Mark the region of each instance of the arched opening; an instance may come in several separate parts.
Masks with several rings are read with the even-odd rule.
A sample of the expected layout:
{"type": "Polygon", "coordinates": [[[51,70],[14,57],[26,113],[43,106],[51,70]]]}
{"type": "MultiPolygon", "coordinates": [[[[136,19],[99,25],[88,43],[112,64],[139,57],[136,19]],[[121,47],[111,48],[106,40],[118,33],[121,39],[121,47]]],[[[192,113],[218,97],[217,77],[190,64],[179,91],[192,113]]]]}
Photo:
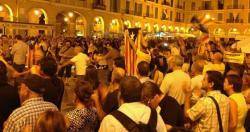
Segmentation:
{"type": "Polygon", "coordinates": [[[9,8],[11,7],[6,4],[1,4],[0,2],[0,21],[13,21],[13,12],[11,8],[9,8]]]}
{"type": "Polygon", "coordinates": [[[151,32],[151,27],[149,23],[147,23],[146,22],[144,31],[148,33],[151,32]]]}
{"type": "Polygon", "coordinates": [[[180,32],[180,28],[179,27],[175,27],[174,30],[175,33],[179,33],[180,32]]]}
{"type": "Polygon", "coordinates": [[[129,20],[125,20],[127,21],[124,21],[124,29],[131,28],[131,22],[129,20]]]}
{"type": "Polygon", "coordinates": [[[113,19],[110,23],[110,25],[109,32],[112,33],[119,33],[120,27],[118,19],[113,19]]]}
{"type": "Polygon", "coordinates": [[[169,26],[168,28],[169,32],[174,32],[174,27],[173,26],[169,26]]]}
{"type": "Polygon", "coordinates": [[[219,36],[224,36],[225,34],[225,33],[224,29],[220,28],[216,28],[214,31],[214,35],[219,36]]]}
{"type": "Polygon", "coordinates": [[[154,32],[157,33],[159,32],[159,28],[158,24],[155,24],[154,27],[154,32]]]}
{"type": "Polygon", "coordinates": [[[28,13],[28,22],[31,23],[44,24],[48,24],[48,18],[47,14],[45,10],[41,8],[32,8],[28,13]]]}
{"type": "Polygon", "coordinates": [[[93,27],[94,25],[94,31],[93,29],[94,33],[94,36],[98,37],[102,37],[104,34],[104,21],[102,17],[98,16],[99,17],[95,17],[94,20],[93,27]]]}
{"type": "Polygon", "coordinates": [[[161,26],[161,31],[163,32],[167,32],[167,28],[166,25],[162,25],[164,26],[161,26]]]}
{"type": "Polygon", "coordinates": [[[181,27],[179,31],[181,33],[185,33],[185,28],[183,27],[181,27]]]}
{"type": "Polygon", "coordinates": [[[244,35],[246,35],[250,36],[250,28],[249,28],[244,31],[244,35]]]}
{"type": "Polygon", "coordinates": [[[228,31],[228,35],[231,36],[239,35],[240,33],[238,29],[236,28],[232,28],[228,31]]]}
{"type": "Polygon", "coordinates": [[[141,28],[141,23],[140,22],[136,22],[135,25],[136,28],[141,28]]]}
{"type": "Polygon", "coordinates": [[[79,13],[74,11],[71,11],[67,12],[62,12],[57,14],[56,19],[56,25],[58,33],[59,34],[64,34],[68,36],[85,36],[86,32],[85,30],[87,25],[86,19],[79,13]]]}

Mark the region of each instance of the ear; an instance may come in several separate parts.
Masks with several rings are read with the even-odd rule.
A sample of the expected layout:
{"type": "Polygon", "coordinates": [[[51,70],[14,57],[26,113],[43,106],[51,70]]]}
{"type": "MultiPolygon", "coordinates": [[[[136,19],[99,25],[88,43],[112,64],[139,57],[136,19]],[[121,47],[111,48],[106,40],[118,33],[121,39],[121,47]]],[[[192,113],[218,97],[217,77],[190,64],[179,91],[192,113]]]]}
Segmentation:
{"type": "Polygon", "coordinates": [[[211,86],[209,87],[213,87],[214,85],[214,83],[212,82],[208,84],[211,86]]]}

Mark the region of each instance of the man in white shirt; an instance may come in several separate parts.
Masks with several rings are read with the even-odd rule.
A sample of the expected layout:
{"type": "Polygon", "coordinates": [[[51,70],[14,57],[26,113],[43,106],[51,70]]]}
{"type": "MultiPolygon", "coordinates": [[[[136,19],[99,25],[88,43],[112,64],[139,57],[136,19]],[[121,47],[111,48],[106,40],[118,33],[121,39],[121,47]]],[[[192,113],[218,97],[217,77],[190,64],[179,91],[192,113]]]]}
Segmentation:
{"type": "Polygon", "coordinates": [[[148,63],[145,61],[141,61],[137,66],[138,79],[139,79],[141,83],[148,82],[146,81],[155,82],[153,80],[149,78],[149,74],[150,70],[149,63],[148,63]]]}
{"type": "Polygon", "coordinates": [[[85,54],[81,52],[83,51],[82,48],[80,46],[76,46],[78,47],[74,47],[76,48],[74,49],[77,55],[75,56],[69,61],[65,63],[60,66],[59,70],[63,67],[70,64],[74,64],[76,68],[76,75],[78,78],[82,78],[86,73],[86,69],[88,65],[89,61],[89,57],[85,54]]]}
{"type": "MultiPolygon", "coordinates": [[[[148,122],[150,118],[151,113],[151,109],[147,106],[142,103],[140,103],[141,99],[141,94],[142,90],[140,81],[135,77],[129,76],[124,78],[123,78],[120,83],[120,91],[121,91],[120,95],[120,99],[122,104],[119,108],[118,110],[136,123],[139,124],[139,123],[148,124],[148,122]]],[[[129,131],[112,115],[108,115],[102,120],[99,132],[125,132],[129,131]]],[[[159,114],[157,114],[157,118],[156,131],[159,132],[166,132],[166,128],[162,118],[159,114]]]]}
{"type": "Polygon", "coordinates": [[[28,45],[22,41],[22,37],[19,35],[18,34],[15,38],[17,39],[17,41],[13,46],[11,52],[11,53],[13,56],[13,62],[14,62],[13,66],[15,70],[19,72],[23,72],[25,67],[26,57],[26,55],[28,51],[28,45]]]}
{"type": "Polygon", "coordinates": [[[202,74],[203,69],[205,64],[205,61],[200,59],[201,60],[196,60],[192,65],[191,70],[193,77],[191,80],[191,87],[192,93],[191,100],[192,104],[195,104],[198,100],[204,93],[202,93],[202,81],[204,77],[202,74]]]}
{"type": "Polygon", "coordinates": [[[223,75],[225,71],[225,64],[223,62],[223,55],[219,52],[214,52],[216,53],[212,54],[212,58],[211,56],[212,62],[208,62],[208,64],[204,66],[203,73],[204,76],[208,70],[209,71],[213,70],[214,71],[218,71],[222,73],[223,75]]]}
{"type": "Polygon", "coordinates": [[[191,90],[190,88],[191,80],[189,75],[181,70],[184,62],[184,60],[182,56],[173,56],[172,62],[171,60],[170,63],[170,68],[173,69],[173,72],[166,75],[164,78],[160,87],[160,89],[163,93],[168,95],[176,99],[178,103],[182,106],[183,106],[185,102],[185,107],[188,107],[189,109],[190,98],[191,90]]]}

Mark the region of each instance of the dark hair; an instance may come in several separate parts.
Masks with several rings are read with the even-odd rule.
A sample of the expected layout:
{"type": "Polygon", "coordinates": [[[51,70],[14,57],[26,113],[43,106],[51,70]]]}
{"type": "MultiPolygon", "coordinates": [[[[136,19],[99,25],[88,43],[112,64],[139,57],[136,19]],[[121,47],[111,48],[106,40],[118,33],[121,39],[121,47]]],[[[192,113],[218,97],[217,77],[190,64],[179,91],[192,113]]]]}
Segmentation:
{"type": "Polygon", "coordinates": [[[57,71],[57,64],[55,60],[51,57],[43,57],[45,58],[41,59],[39,63],[42,71],[44,71],[42,72],[48,76],[52,77],[55,76],[55,75],[57,71]]]}
{"type": "Polygon", "coordinates": [[[223,85],[223,79],[224,81],[223,76],[220,72],[216,71],[207,71],[206,73],[208,78],[208,82],[211,83],[212,82],[214,84],[213,87],[214,90],[218,90],[222,91],[223,85]]]}
{"type": "Polygon", "coordinates": [[[142,76],[148,76],[150,71],[149,63],[146,62],[146,61],[142,61],[137,65],[138,73],[142,76]]]}
{"type": "Polygon", "coordinates": [[[145,81],[142,85],[142,94],[141,99],[143,103],[147,104],[147,103],[150,99],[154,98],[155,95],[159,95],[162,94],[162,93],[159,88],[155,83],[148,81],[146,83],[145,81]]]}
{"type": "Polygon", "coordinates": [[[87,81],[81,80],[77,80],[75,89],[74,90],[75,93],[77,97],[80,101],[82,103],[87,106],[87,107],[91,105],[91,96],[93,93],[93,85],[91,85],[91,83],[87,81]]]}
{"type": "Polygon", "coordinates": [[[64,116],[58,111],[54,111],[51,110],[47,111],[41,114],[38,119],[35,126],[36,131],[41,132],[66,132],[67,128],[64,116]]]}
{"type": "Polygon", "coordinates": [[[21,35],[17,35],[14,37],[18,40],[22,40],[22,36],[21,35]]]}
{"type": "Polygon", "coordinates": [[[141,83],[136,77],[132,76],[129,76],[125,77],[121,80],[120,85],[121,97],[124,101],[125,103],[138,102],[141,100],[141,91],[142,93],[141,83]]]}
{"type": "Polygon", "coordinates": [[[118,67],[125,69],[125,59],[122,57],[117,57],[119,58],[115,58],[114,60],[114,64],[117,68],[118,67]]]}
{"type": "Polygon", "coordinates": [[[1,61],[0,62],[0,84],[4,84],[7,83],[7,79],[8,81],[7,76],[7,68],[5,64],[1,61]]]}
{"type": "Polygon", "coordinates": [[[232,85],[233,85],[233,90],[236,92],[241,92],[242,84],[243,84],[243,80],[241,79],[242,78],[237,75],[227,75],[226,78],[227,79],[229,84],[232,85]]]}
{"type": "Polygon", "coordinates": [[[86,69],[86,73],[84,79],[86,81],[90,82],[93,86],[94,89],[97,89],[99,85],[99,81],[98,72],[96,68],[92,65],[89,65],[86,69]]]}

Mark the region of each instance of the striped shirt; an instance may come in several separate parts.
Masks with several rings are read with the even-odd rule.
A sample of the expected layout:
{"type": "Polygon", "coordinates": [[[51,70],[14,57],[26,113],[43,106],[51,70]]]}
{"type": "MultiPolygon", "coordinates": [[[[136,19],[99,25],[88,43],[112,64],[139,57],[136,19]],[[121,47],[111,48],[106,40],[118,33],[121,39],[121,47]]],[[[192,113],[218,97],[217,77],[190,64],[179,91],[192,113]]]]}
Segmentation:
{"type": "Polygon", "coordinates": [[[9,117],[4,128],[4,132],[21,132],[24,128],[28,126],[32,127],[32,132],[34,132],[35,123],[40,115],[40,114],[48,110],[53,110],[57,111],[58,110],[56,106],[53,104],[49,102],[45,102],[42,97],[37,97],[39,98],[32,98],[25,101],[20,108],[18,108],[12,112],[12,113],[9,117]]]}
{"type": "Polygon", "coordinates": [[[228,130],[229,114],[229,98],[222,94],[221,93],[220,91],[211,91],[207,93],[207,96],[202,98],[190,109],[187,111],[189,118],[193,121],[198,121],[198,122],[194,129],[195,129],[195,132],[219,132],[219,123],[218,121],[216,108],[215,104],[211,98],[207,97],[208,96],[210,96],[214,97],[217,102],[218,103],[221,115],[223,130],[225,132],[229,131],[228,130]]]}

